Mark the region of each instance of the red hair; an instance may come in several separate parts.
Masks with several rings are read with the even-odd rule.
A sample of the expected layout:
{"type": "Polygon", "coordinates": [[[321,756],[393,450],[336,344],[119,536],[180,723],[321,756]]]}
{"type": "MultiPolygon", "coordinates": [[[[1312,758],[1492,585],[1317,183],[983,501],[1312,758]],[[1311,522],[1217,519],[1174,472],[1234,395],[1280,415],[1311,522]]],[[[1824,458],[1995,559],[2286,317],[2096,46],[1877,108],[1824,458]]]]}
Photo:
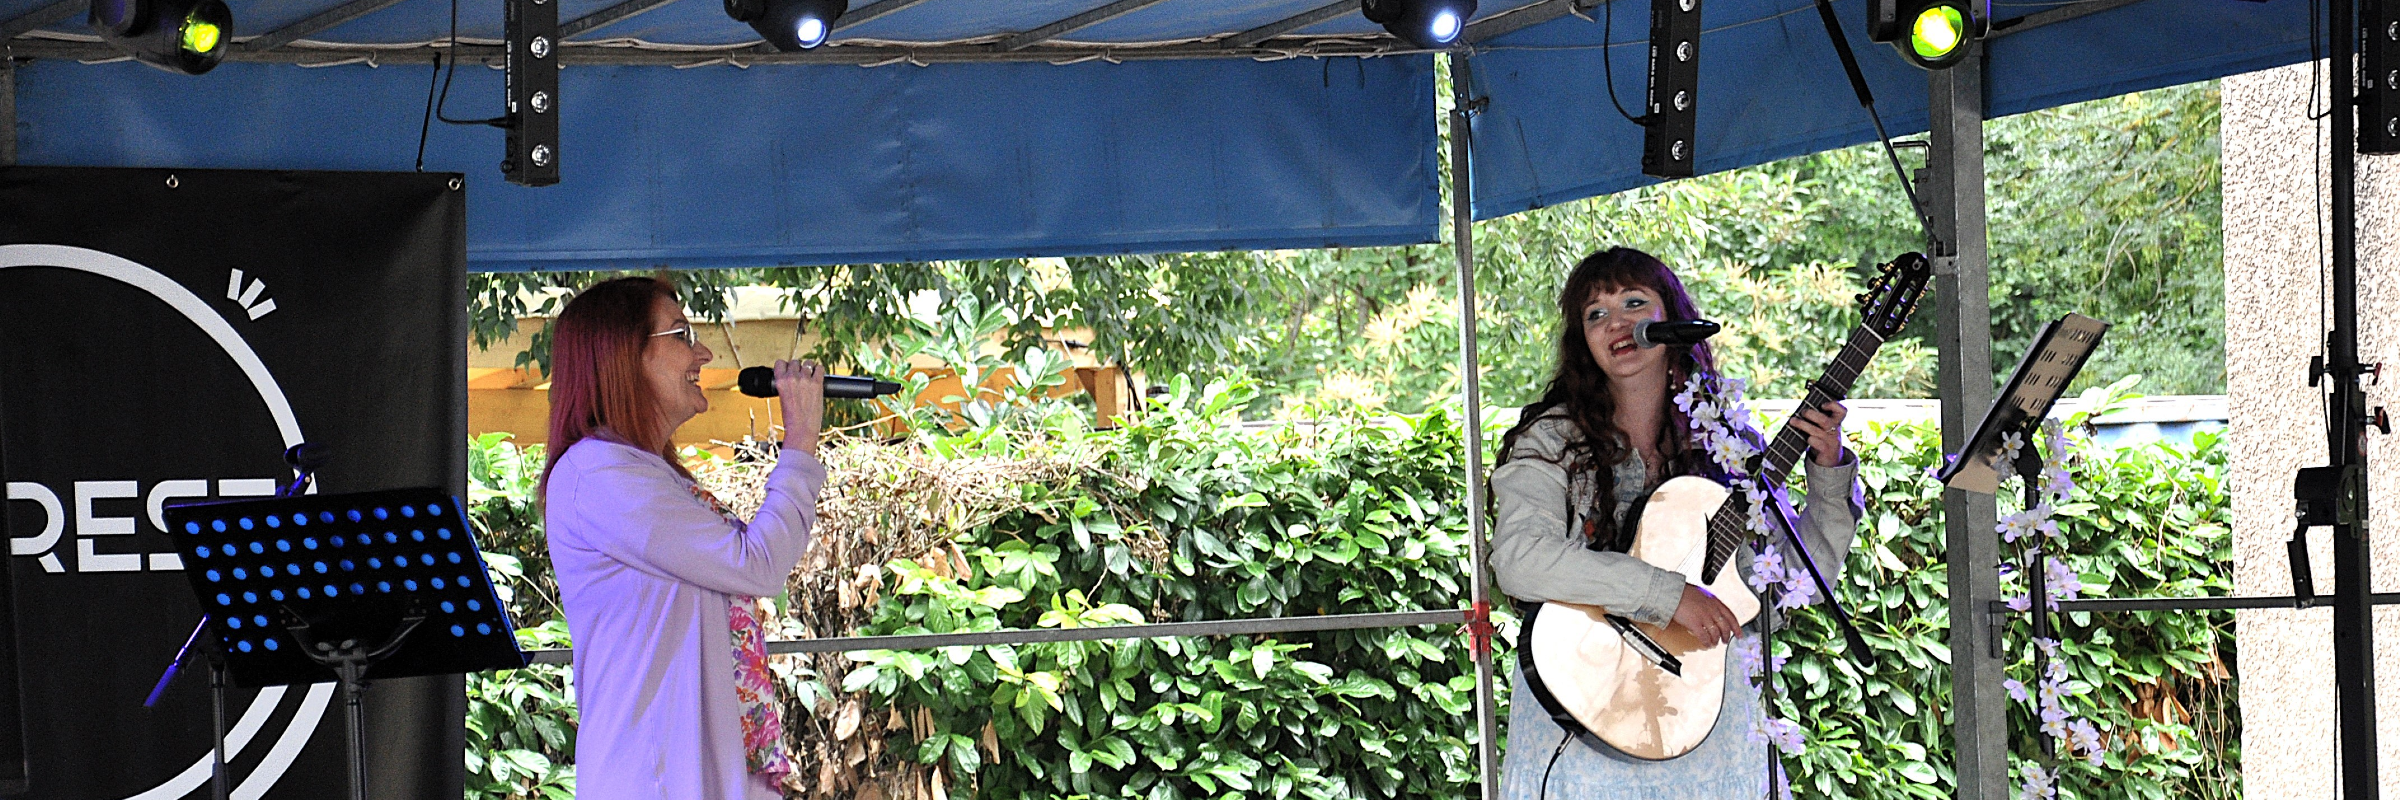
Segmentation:
{"type": "Polygon", "coordinates": [[[548,478],[568,449],[585,438],[597,436],[659,454],[680,472],[661,399],[655,395],[644,373],[644,352],[653,339],[653,308],[660,299],[678,302],[674,288],[663,280],[647,277],[629,277],[600,282],[578,293],[551,323],[552,359],[548,444],[540,494],[546,498],[548,478]]]}

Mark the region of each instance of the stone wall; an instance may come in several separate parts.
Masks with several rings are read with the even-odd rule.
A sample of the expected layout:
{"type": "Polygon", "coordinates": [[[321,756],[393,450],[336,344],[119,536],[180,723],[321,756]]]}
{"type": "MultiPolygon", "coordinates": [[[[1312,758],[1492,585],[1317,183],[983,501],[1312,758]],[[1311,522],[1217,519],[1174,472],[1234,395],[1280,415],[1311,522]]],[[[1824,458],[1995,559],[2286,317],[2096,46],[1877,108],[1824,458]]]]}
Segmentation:
{"type": "MultiPolygon", "coordinates": [[[[2231,500],[2235,526],[2234,581],[2240,595],[2288,595],[2292,589],[2285,546],[2292,529],[2292,479],[2296,468],[2328,463],[2321,395],[2305,383],[2309,359],[2320,347],[2323,273],[2317,207],[2330,187],[2318,140],[2306,115],[2313,72],[2305,64],[2224,79],[2222,83],[2223,211],[2226,320],[2231,500]]],[[[2335,699],[2332,685],[2331,611],[2320,609],[2240,611],[2237,618],[2245,796],[2253,798],[2328,800],[2335,797],[2335,699]]],[[[2389,284],[2400,270],[2400,166],[2384,155],[2361,159],[2360,304],[2362,361],[2387,361],[2400,370],[2400,289],[2389,284]]],[[[2369,451],[2377,591],[2394,591],[2400,569],[2400,438],[2376,436],[2369,451]]],[[[2383,608],[2375,617],[2383,795],[2400,797],[2400,608],[2383,608]]],[[[2334,589],[2329,536],[2321,529],[2309,538],[2318,592],[2334,589]]],[[[2400,412],[2400,371],[2392,386],[2369,386],[2369,406],[2388,404],[2400,412]]]]}

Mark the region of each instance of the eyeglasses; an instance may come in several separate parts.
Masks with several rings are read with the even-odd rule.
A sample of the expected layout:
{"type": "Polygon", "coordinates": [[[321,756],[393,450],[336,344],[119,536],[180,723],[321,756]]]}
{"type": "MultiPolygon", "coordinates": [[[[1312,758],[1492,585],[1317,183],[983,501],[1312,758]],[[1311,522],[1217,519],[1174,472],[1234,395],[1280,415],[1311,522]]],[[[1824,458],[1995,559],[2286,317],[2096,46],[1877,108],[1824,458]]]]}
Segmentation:
{"type": "Polygon", "coordinates": [[[683,325],[668,330],[650,334],[652,338],[663,336],[676,336],[688,346],[698,346],[697,332],[688,325],[683,325]]]}

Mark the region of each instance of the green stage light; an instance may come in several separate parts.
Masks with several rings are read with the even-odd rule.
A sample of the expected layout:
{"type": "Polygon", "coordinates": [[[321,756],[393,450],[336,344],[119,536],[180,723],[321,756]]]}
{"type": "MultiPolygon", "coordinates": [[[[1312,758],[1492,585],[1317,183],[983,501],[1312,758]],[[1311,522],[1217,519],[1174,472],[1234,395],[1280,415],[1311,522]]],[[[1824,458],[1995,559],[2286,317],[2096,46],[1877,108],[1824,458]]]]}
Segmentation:
{"type": "Polygon", "coordinates": [[[1988,29],[1991,17],[1989,0],[1869,0],[1868,32],[1870,40],[1892,43],[1901,56],[1911,64],[1929,70],[1947,69],[1965,59],[1972,41],[1981,38],[1988,29]]]}
{"type": "Polygon", "coordinates": [[[181,48],[188,53],[205,55],[216,51],[221,44],[222,28],[214,23],[195,17],[186,18],[181,38],[181,48]]]}
{"type": "Polygon", "coordinates": [[[173,72],[196,75],[212,70],[225,56],[233,24],[232,15],[223,0],[96,0],[90,7],[89,22],[106,43],[149,65],[173,72]]]}
{"type": "Polygon", "coordinates": [[[1938,61],[1951,56],[1965,40],[1965,21],[1957,6],[1944,4],[1927,7],[1919,11],[1911,27],[1909,46],[1919,58],[1929,61],[1938,61]]]}

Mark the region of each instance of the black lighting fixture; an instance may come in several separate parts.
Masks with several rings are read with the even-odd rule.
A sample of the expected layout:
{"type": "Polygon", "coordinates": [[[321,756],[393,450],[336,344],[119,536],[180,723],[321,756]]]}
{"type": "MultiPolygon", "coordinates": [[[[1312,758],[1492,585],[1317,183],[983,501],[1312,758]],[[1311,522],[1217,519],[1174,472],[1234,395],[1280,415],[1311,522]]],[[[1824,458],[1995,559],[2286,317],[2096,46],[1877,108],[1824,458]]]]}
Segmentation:
{"type": "Polygon", "coordinates": [[[735,21],[746,22],[780,52],[795,52],[818,47],[829,39],[834,24],[848,8],[847,0],[724,0],[725,13],[735,21]]]}
{"type": "Polygon", "coordinates": [[[529,186],[549,186],[560,181],[559,64],[557,49],[559,22],[558,3],[548,0],[507,0],[504,23],[507,46],[504,65],[507,100],[505,123],[506,157],[501,168],[508,182],[529,186]]]}
{"type": "Polygon", "coordinates": [[[2367,0],[2358,7],[2362,28],[2362,57],[2357,125],[2357,152],[2364,154],[2400,154],[2400,0],[2367,0]]]}
{"type": "Polygon", "coordinates": [[[1653,0],[1649,55],[1649,87],[1646,112],[1640,120],[1644,128],[1643,173],[1658,178],[1677,178],[1694,176],[1695,142],[1699,80],[1698,47],[1702,32],[1700,0],[1653,0]]]}
{"type": "Polygon", "coordinates": [[[1477,8],[1477,0],[1362,0],[1361,11],[1365,18],[1382,26],[1393,35],[1422,49],[1445,49],[1457,43],[1477,8]]]}
{"type": "Polygon", "coordinates": [[[1868,0],[1868,35],[1871,40],[1892,43],[1905,59],[1918,67],[1930,70],[1946,69],[1964,60],[1972,40],[1981,38],[1988,32],[1991,20],[1990,0],[1868,0]]]}
{"type": "Polygon", "coordinates": [[[224,0],[91,0],[88,23],[106,43],[144,63],[173,72],[191,75],[206,73],[221,62],[232,39],[233,18],[224,0]]]}

